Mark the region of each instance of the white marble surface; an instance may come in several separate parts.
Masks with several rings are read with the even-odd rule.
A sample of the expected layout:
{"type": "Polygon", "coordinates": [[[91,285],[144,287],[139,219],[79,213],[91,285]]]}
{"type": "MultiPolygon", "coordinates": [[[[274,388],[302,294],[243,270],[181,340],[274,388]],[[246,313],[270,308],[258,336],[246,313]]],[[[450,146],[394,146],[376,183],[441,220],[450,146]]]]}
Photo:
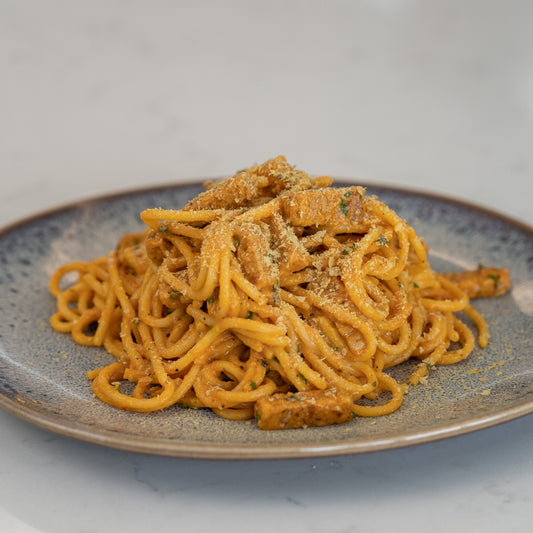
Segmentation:
{"type": "MultiPolygon", "coordinates": [[[[304,170],[428,190],[472,201],[533,225],[533,162],[533,3],[525,1],[412,0],[223,2],[94,0],[90,2],[1,0],[0,5],[0,225],[69,202],[126,188],[229,174],[236,169],[281,153],[304,170]]],[[[63,438],[0,411],[0,531],[16,533],[151,531],[287,531],[331,532],[418,531],[518,531],[533,522],[533,416],[457,438],[399,450],[349,457],[258,462],[220,462],[152,457],[107,449],[63,438]]]]}

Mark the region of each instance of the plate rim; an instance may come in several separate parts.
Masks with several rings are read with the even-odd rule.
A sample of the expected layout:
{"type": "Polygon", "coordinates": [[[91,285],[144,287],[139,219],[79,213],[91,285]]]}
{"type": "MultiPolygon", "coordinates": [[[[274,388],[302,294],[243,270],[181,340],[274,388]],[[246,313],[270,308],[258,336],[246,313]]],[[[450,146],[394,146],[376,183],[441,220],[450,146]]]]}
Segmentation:
{"type": "Polygon", "coordinates": [[[387,438],[348,439],[344,441],[322,441],[315,444],[308,443],[294,444],[241,444],[235,445],[194,442],[185,442],[148,438],[142,436],[128,435],[100,428],[96,428],[94,433],[89,430],[89,426],[79,425],[73,421],[69,424],[60,423],[50,414],[38,413],[25,405],[19,404],[0,393],[0,407],[18,418],[35,426],[79,441],[127,452],[158,456],[194,459],[225,460],[265,460],[328,457],[363,454],[397,449],[434,442],[464,435],[499,425],[528,415],[533,414],[533,401],[528,401],[489,415],[479,415],[458,423],[451,422],[434,429],[406,432],[398,436],[387,438]]]}
{"type": "MultiPolygon", "coordinates": [[[[39,412],[6,396],[0,391],[0,408],[23,420],[36,426],[70,438],[118,450],[153,455],[196,459],[229,460],[257,460],[326,457],[357,454],[396,449],[458,436],[495,426],[533,413],[533,400],[527,400],[499,411],[477,415],[461,421],[451,421],[435,428],[405,432],[398,436],[359,439],[351,438],[344,441],[321,441],[316,443],[250,444],[217,444],[192,441],[178,441],[126,434],[71,421],[65,422],[49,413],[39,412]]],[[[114,192],[105,193],[69,202],[31,214],[9,223],[0,228],[0,237],[39,220],[93,204],[120,199],[130,195],[156,194],[169,189],[199,188],[206,179],[128,188],[114,192]]],[[[533,225],[492,208],[448,195],[419,188],[413,188],[377,182],[361,181],[348,178],[334,178],[333,186],[341,186],[358,182],[362,187],[410,196],[423,197],[454,205],[464,209],[477,211],[493,217],[533,236],[533,225]]]]}

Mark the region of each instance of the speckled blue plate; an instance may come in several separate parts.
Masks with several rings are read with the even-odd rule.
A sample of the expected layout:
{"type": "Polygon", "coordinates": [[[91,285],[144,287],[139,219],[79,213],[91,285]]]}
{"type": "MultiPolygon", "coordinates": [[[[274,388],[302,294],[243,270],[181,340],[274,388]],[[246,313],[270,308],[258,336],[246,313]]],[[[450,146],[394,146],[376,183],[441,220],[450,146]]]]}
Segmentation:
{"type": "MultiPolygon", "coordinates": [[[[228,422],[204,410],[194,411],[173,407],[159,413],[141,414],[121,411],[105,405],[93,397],[86,372],[111,360],[106,351],[76,345],[69,336],[53,331],[47,323],[56,303],[48,292],[48,280],[55,269],[65,262],[91,259],[112,250],[121,235],[142,228],[139,213],[149,207],[179,208],[202,189],[199,184],[137,191],[88,201],[43,214],[4,229],[0,235],[0,406],[26,420],[61,434],[98,444],[131,451],[171,456],[222,459],[283,458],[351,454],[405,446],[457,435],[511,420],[533,411],[533,229],[479,207],[432,195],[383,187],[368,187],[368,193],[375,193],[410,223],[430,246],[432,267],[441,271],[476,267],[479,263],[510,268],[513,290],[499,299],[476,301],[476,306],[487,318],[492,330],[492,340],[487,350],[477,349],[465,362],[432,371],[429,382],[411,389],[401,408],[390,416],[374,419],[358,419],[344,425],[288,431],[263,432],[253,422],[228,422]]],[[[393,371],[400,377],[407,369],[400,366],[393,371]]]]}

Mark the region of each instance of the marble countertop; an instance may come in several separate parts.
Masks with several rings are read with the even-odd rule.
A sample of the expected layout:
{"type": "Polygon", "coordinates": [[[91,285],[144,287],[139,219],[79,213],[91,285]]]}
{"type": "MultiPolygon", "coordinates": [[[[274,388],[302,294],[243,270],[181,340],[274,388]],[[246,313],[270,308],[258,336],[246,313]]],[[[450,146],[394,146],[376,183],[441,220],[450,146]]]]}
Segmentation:
{"type": "MultiPolygon", "coordinates": [[[[324,174],[439,193],[486,207],[533,226],[533,32],[533,4],[522,1],[395,0],[339,1],[164,1],[22,2],[6,0],[0,4],[0,225],[5,226],[38,212],[87,198],[142,186],[183,182],[221,175],[280,154],[311,174],[324,174]]],[[[56,435],[1,411],[0,416],[0,530],[13,533],[152,531],[249,531],[370,532],[386,530],[447,532],[456,528],[487,532],[516,531],[533,522],[533,415],[456,438],[389,451],[331,458],[257,461],[216,461],[155,457],[109,449],[56,435]]]]}

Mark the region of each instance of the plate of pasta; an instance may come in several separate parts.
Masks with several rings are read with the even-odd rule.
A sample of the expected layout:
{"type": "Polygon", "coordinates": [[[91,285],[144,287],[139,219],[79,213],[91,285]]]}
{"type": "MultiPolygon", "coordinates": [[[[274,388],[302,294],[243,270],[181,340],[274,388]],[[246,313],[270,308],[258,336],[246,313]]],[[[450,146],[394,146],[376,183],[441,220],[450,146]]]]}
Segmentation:
{"type": "Polygon", "coordinates": [[[196,184],[159,186],[93,199],[38,215],[4,229],[0,236],[2,298],[0,329],[0,406],[26,420],[66,436],[119,449],[170,456],[227,459],[287,458],[361,453],[427,442],[484,428],[533,412],[533,348],[529,332],[533,326],[533,228],[475,205],[419,191],[312,176],[279,156],[219,179],[196,184]]]}

